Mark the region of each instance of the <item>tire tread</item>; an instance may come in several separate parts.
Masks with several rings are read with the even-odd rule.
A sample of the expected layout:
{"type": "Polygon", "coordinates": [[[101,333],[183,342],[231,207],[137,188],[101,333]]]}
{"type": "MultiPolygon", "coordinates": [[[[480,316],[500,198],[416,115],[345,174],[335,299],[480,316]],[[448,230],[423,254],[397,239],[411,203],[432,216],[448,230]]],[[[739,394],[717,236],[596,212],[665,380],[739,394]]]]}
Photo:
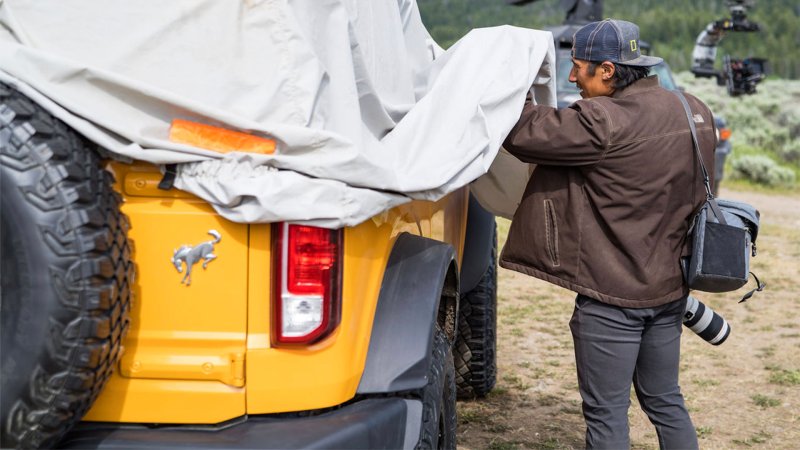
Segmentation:
{"type": "Polygon", "coordinates": [[[101,168],[101,161],[95,146],[8,85],[0,84],[0,133],[8,133],[7,144],[0,147],[0,159],[4,176],[13,176],[28,204],[48,220],[38,229],[49,255],[54,301],[60,304],[48,318],[51,330],[46,351],[42,353],[30,378],[28,388],[20,393],[8,411],[3,411],[2,445],[25,448],[52,447],[69,428],[85,414],[109,377],[119,352],[119,347],[128,325],[134,267],[126,234],[128,221],[120,211],[121,198],[112,188],[113,177],[101,168]]]}
{"type": "Polygon", "coordinates": [[[495,227],[491,256],[486,270],[478,284],[473,290],[462,294],[459,306],[458,329],[455,345],[454,357],[456,377],[457,394],[459,399],[469,399],[486,396],[494,387],[496,382],[496,322],[497,256],[497,232],[495,227]]]}

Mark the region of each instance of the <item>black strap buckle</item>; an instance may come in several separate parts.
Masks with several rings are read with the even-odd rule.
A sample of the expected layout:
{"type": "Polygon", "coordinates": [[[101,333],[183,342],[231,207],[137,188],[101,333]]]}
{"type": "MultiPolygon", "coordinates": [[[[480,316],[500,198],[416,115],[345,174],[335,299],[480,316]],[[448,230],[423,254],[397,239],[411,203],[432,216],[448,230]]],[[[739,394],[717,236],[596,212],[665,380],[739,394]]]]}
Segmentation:
{"type": "Polygon", "coordinates": [[[755,292],[759,292],[763,291],[766,286],[766,283],[762,283],[753,272],[748,272],[752,275],[756,282],[756,288],[751,290],[745,294],[742,298],[738,303],[744,302],[753,296],[755,292]]]}
{"type": "Polygon", "coordinates": [[[158,185],[158,189],[163,190],[169,190],[173,188],[176,177],[177,164],[165,164],[165,172],[161,180],[158,185]]]}

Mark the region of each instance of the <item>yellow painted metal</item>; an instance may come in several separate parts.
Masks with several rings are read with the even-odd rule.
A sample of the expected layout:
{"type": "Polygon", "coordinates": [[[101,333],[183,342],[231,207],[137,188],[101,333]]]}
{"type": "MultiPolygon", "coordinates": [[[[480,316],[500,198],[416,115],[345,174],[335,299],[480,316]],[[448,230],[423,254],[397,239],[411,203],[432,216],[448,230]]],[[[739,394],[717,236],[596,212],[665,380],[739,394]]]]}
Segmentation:
{"type": "Polygon", "coordinates": [[[137,352],[130,351],[123,356],[119,365],[120,376],[132,378],[176,379],[193,380],[215,380],[231,386],[244,387],[244,367],[245,355],[242,351],[225,354],[220,351],[220,346],[234,349],[241,344],[242,334],[228,338],[221,336],[211,336],[207,333],[191,333],[187,336],[180,336],[185,333],[176,332],[159,339],[156,335],[168,333],[149,333],[148,343],[152,345],[146,350],[139,346],[137,352]],[[176,342],[185,341],[177,354],[176,342]],[[210,351],[211,346],[217,347],[210,351]]]}
{"type": "Polygon", "coordinates": [[[468,191],[464,188],[436,202],[414,201],[380,214],[355,227],[344,229],[344,244],[342,311],[340,326],[329,336],[313,346],[278,348],[271,347],[271,226],[262,224],[247,225],[231,223],[219,217],[208,204],[186,193],[156,189],[162,175],[152,166],[143,164],[127,165],[113,163],[111,167],[125,199],[123,210],[129,217],[138,276],[135,287],[136,299],[131,316],[131,326],[119,368],[85,419],[100,421],[178,423],[216,423],[246,414],[287,412],[323,408],[344,403],[354,397],[365,364],[373,318],[385,267],[397,236],[404,231],[453,244],[460,263],[465,232],[468,191]],[[179,283],[182,277],[170,263],[173,250],[183,244],[195,245],[214,238],[207,233],[214,228],[223,236],[213,251],[219,258],[210,262],[206,270],[195,264],[190,286],[179,283]]]}
{"type": "Polygon", "coordinates": [[[465,226],[468,192],[463,189],[437,202],[416,201],[391,210],[357,226],[345,229],[344,237],[345,251],[343,270],[342,316],[340,325],[331,336],[310,347],[270,348],[269,339],[270,320],[268,304],[270,290],[268,261],[269,227],[252,227],[251,232],[251,262],[263,261],[265,265],[251,264],[250,279],[262,285],[257,292],[251,286],[248,349],[246,370],[247,386],[247,408],[249,414],[297,411],[323,408],[337,405],[353,399],[365,365],[373,319],[384,271],[395,240],[400,233],[407,232],[449,242],[459,253],[463,247],[457,240],[463,240],[465,226]]]}
{"type": "MultiPolygon", "coordinates": [[[[248,272],[249,276],[248,297],[248,337],[247,341],[248,361],[254,351],[268,349],[270,345],[271,299],[271,254],[270,225],[257,224],[250,227],[250,251],[248,272]]],[[[246,374],[252,374],[251,368],[246,368],[246,374]]]]}
{"type": "Polygon", "coordinates": [[[244,388],[233,387],[219,382],[158,379],[133,379],[114,375],[109,381],[98,400],[84,419],[90,421],[158,423],[215,424],[243,415],[245,408],[244,388]]]}
{"type": "MultiPolygon", "coordinates": [[[[270,311],[262,305],[269,302],[269,285],[261,293],[251,296],[250,330],[256,335],[249,343],[246,369],[248,414],[293,411],[322,408],[343,403],[353,397],[364,367],[376,301],[387,256],[391,248],[393,224],[376,225],[372,220],[355,227],[346,229],[344,234],[345,254],[343,269],[342,315],[340,325],[332,335],[317,344],[306,347],[269,348],[270,311]]],[[[251,268],[251,279],[270,280],[269,266],[251,268]]],[[[253,231],[253,244],[266,245],[269,241],[266,230],[260,238],[258,233],[253,231]]],[[[417,230],[416,224],[404,223],[411,229],[417,230]]]]}
{"type": "Polygon", "coordinates": [[[433,236],[432,238],[451,244],[456,252],[457,259],[459,267],[461,266],[465,243],[467,220],[467,216],[469,201],[469,189],[463,188],[452,193],[442,201],[437,204],[438,210],[435,214],[436,220],[441,220],[442,234],[433,236]]]}
{"type": "Polygon", "coordinates": [[[183,198],[192,199],[198,202],[202,202],[192,195],[178,189],[162,190],[157,187],[162,179],[162,175],[159,171],[138,169],[138,165],[123,171],[119,170],[122,176],[122,188],[124,195],[132,197],[147,197],[170,198],[183,198]]]}
{"type": "Polygon", "coordinates": [[[135,301],[131,310],[131,323],[127,337],[123,342],[124,353],[108,389],[103,392],[88,415],[87,420],[110,420],[132,422],[212,423],[245,414],[244,370],[247,338],[248,226],[227,221],[218,216],[208,204],[190,196],[157,190],[153,182],[161,177],[155,167],[142,164],[133,165],[111,164],[112,169],[125,198],[123,209],[131,221],[130,237],[133,243],[137,277],[134,287],[135,301]],[[210,261],[205,269],[200,261],[192,267],[191,277],[182,282],[188,266],[181,264],[184,273],[179,273],[171,261],[174,250],[185,244],[195,246],[214,239],[209,230],[217,230],[222,239],[213,245],[213,253],[218,258],[210,261]],[[187,410],[191,404],[206,406],[187,410]]]}

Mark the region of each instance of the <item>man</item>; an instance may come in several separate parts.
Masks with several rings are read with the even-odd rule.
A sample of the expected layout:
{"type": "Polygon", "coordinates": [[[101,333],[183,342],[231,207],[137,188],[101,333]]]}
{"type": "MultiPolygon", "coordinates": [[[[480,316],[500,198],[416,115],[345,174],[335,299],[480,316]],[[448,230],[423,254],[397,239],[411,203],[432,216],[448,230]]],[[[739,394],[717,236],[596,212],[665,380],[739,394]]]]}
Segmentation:
{"type": "MultiPolygon", "coordinates": [[[[629,448],[627,413],[632,382],[641,405],[655,426],[661,448],[697,449],[697,436],[678,385],[681,322],[688,291],[678,260],[689,252],[686,238],[691,214],[706,198],[693,145],[687,116],[677,95],[660,87],[656,76],[648,77],[649,68],[662,60],[640,54],[638,26],[621,20],[606,20],[585,25],[573,37],[573,64],[568,80],[577,84],[583,99],[562,110],[534,104],[529,96],[519,120],[507,138],[503,146],[522,161],[537,164],[513,220],[500,263],[504,267],[537,277],[579,293],[570,325],[573,335],[580,393],[583,399],[587,448],[629,448]]],[[[697,130],[700,147],[706,164],[713,164],[715,141],[712,113],[701,101],[686,93],[697,130]]]]}
{"type": "Polygon", "coordinates": [[[732,145],[730,139],[731,131],[727,126],[726,121],[721,117],[715,116],[715,124],[718,134],[717,146],[715,152],[715,171],[713,187],[713,194],[718,197],[719,187],[720,183],[724,176],[724,168],[726,159],[732,150],[732,145]]]}

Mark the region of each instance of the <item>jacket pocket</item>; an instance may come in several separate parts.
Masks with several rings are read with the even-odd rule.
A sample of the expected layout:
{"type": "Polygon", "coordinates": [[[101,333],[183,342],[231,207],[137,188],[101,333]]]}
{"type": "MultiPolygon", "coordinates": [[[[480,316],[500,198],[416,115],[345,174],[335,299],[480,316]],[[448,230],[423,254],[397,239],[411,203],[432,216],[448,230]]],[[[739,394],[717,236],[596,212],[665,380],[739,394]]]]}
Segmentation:
{"type": "Polygon", "coordinates": [[[551,199],[545,199],[544,202],[545,218],[546,246],[547,252],[554,266],[559,266],[560,264],[558,242],[558,223],[555,208],[551,199]]]}

